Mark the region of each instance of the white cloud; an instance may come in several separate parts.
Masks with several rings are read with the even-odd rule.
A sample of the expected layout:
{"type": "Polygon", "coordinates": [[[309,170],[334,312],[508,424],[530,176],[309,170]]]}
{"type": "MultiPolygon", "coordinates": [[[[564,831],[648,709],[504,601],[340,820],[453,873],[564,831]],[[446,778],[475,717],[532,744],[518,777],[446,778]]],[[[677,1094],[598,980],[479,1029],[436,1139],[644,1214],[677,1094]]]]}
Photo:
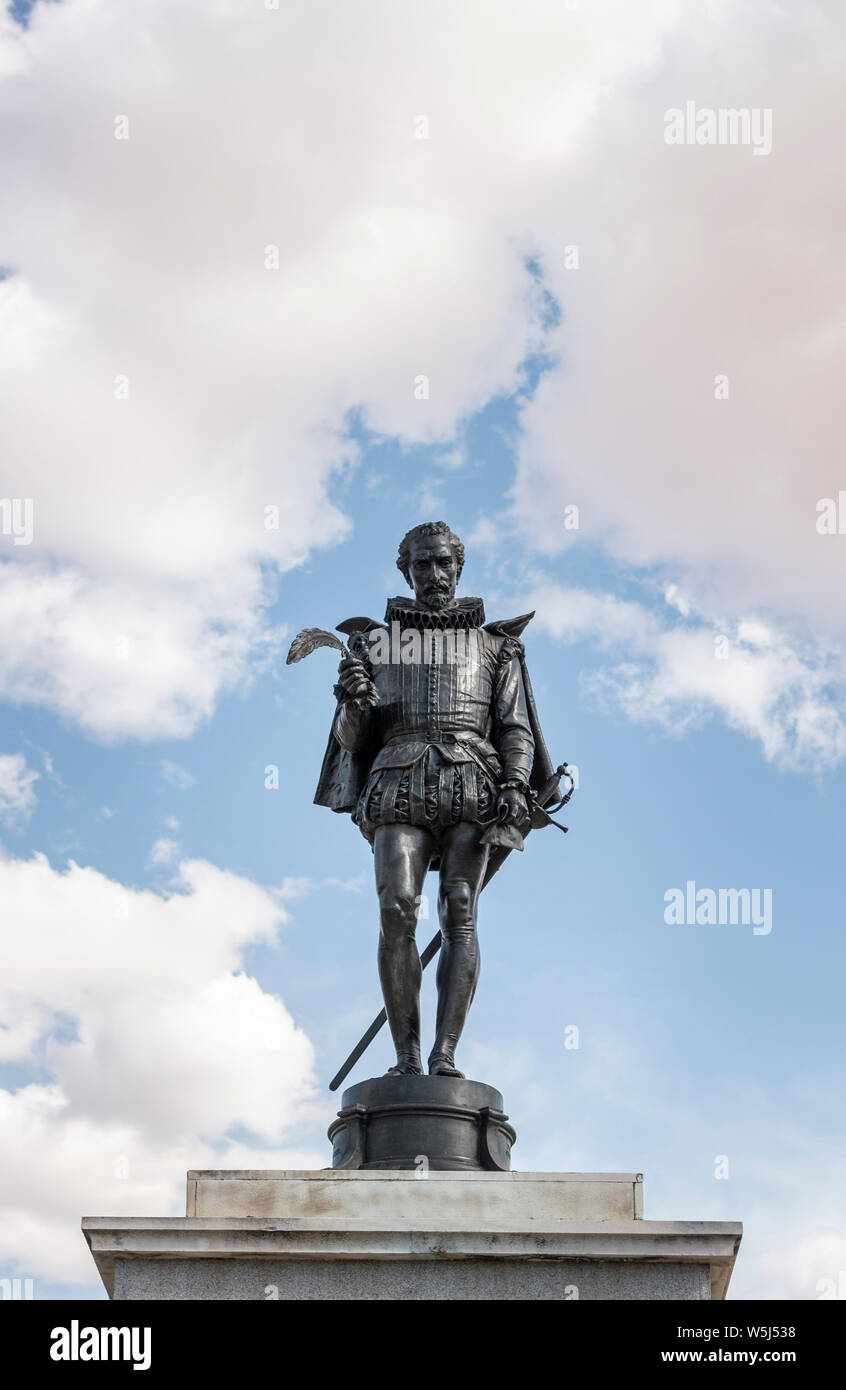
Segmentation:
{"type": "MultiPolygon", "coordinates": [[[[581,681],[588,692],[621,709],[633,721],[654,723],[675,734],[708,717],[718,715],[733,729],[759,741],[767,760],[805,772],[819,772],[846,759],[846,662],[840,652],[809,643],[809,650],[797,650],[783,634],[756,621],[719,621],[697,612],[684,600],[685,623],[674,622],[638,603],[546,583],[534,589],[524,602],[537,610],[536,623],[562,642],[591,641],[613,658],[613,665],[584,669],[581,681]]],[[[679,610],[678,594],[668,595],[671,608],[679,610]]]]}
{"type": "Polygon", "coordinates": [[[311,891],[313,884],[312,880],[304,876],[286,876],[277,890],[273,890],[281,901],[296,899],[306,896],[311,891]]]}
{"type": "Polygon", "coordinates": [[[150,852],[150,862],[154,865],[162,865],[174,862],[179,852],[179,843],[175,840],[163,837],[156,840],[153,845],[150,852]]]}
{"type": "Polygon", "coordinates": [[[167,759],[162,759],[160,766],[163,780],[169,785],[180,791],[186,790],[195,783],[195,778],[190,772],[179,764],[167,759]]]}
{"type": "Polygon", "coordinates": [[[467,535],[466,545],[489,554],[494,551],[501,538],[502,528],[499,519],[483,516],[478,518],[473,528],[467,535]]]}
{"type": "Polygon", "coordinates": [[[786,1291],[783,1296],[804,1300],[815,1299],[846,1299],[846,1228],[819,1227],[807,1234],[783,1241],[762,1252],[759,1262],[760,1272],[759,1288],[781,1287],[786,1291]]]}
{"type": "Polygon", "coordinates": [[[264,589],[259,575],[247,566],[228,570],[225,585],[210,579],[202,591],[157,580],[130,582],[116,575],[90,577],[80,566],[42,567],[34,563],[6,563],[0,567],[0,638],[6,655],[0,671],[0,696],[64,712],[89,732],[105,739],[185,737],[213,711],[218,693],[243,681],[249,660],[258,664],[275,651],[280,636],[263,627],[264,589]]]}
{"type": "Polygon", "coordinates": [[[738,616],[767,611],[805,638],[811,633],[845,644],[846,539],[816,533],[816,502],[844,488],[842,382],[846,368],[839,257],[846,227],[841,191],[831,176],[844,115],[846,11],[833,0],[808,7],[744,0],[701,7],[669,36],[647,82],[622,82],[603,101],[579,150],[536,208],[546,279],[564,311],[550,346],[561,358],[523,414],[525,432],[515,500],[533,543],[557,552],[579,538],[607,547],[628,565],[662,566],[702,609],[738,616]],[[701,105],[773,108],[773,154],[757,159],[748,147],[667,147],[663,141],[663,114],[690,99],[701,105]],[[569,271],[547,232],[556,208],[561,216],[561,240],[580,244],[581,267],[569,271]],[[581,531],[565,532],[562,509],[571,502],[580,505],[581,531]],[[715,400],[716,375],[729,376],[729,400],[715,400]]]}
{"type": "Polygon", "coordinates": [[[618,0],[593,17],[536,0],[516,26],[510,0],[434,5],[402,14],[389,2],[355,13],[337,1],[246,13],[239,0],[175,12],[168,0],[143,0],[118,12],[104,0],[65,0],[61,6],[37,5],[26,35],[3,16],[0,101],[4,199],[0,254],[18,273],[0,284],[5,488],[35,501],[34,544],[12,556],[0,597],[0,636],[6,652],[0,694],[58,711],[98,737],[181,737],[190,733],[266,651],[273,577],[348,534],[349,524],[328,498],[333,471],[357,456],[343,437],[348,411],[359,408],[375,431],[444,444],[448,467],[456,422],[516,381],[525,349],[536,340],[537,295],[523,264],[539,233],[538,192],[558,180],[605,84],[649,59],[676,4],[663,0],[632,8],[618,0]],[[429,376],[429,399],[415,399],[414,379],[429,376]],[[414,138],[419,113],[428,113],[429,139],[414,138]],[[129,139],[114,138],[119,115],[129,117],[129,139]],[[266,268],[267,247],[278,248],[279,270],[266,268]]]}
{"type": "Polygon", "coordinates": [[[250,1132],[261,1147],[245,1162],[284,1166],[278,1151],[298,1125],[316,1112],[312,1046],[280,1001],[242,971],[242,954],[250,944],[271,942],[286,913],[278,900],[253,883],[199,860],[181,863],[177,890],[165,895],[128,889],[93,869],[72,864],[60,873],[38,854],[32,860],[0,860],[0,894],[15,928],[0,937],[0,1050],[5,1060],[46,1070],[50,1081],[0,1092],[4,1141],[0,1155],[0,1264],[18,1258],[23,1271],[51,1279],[91,1279],[93,1269],[77,1228],[82,1214],[172,1212],[187,1167],[229,1159],[237,1147],[226,1135],[238,1126],[250,1132]],[[120,1157],[128,1158],[129,1176],[121,1177],[120,1157]]]}
{"type": "Polygon", "coordinates": [[[0,1122],[5,1136],[0,1162],[5,1204],[0,1210],[0,1272],[35,1278],[36,1298],[45,1283],[100,1284],[80,1227],[81,1216],[185,1216],[185,1173],[192,1168],[318,1168],[326,1163],[326,1154],[309,1148],[248,1146],[232,1141],[214,1145],[201,1136],[149,1135],[139,1126],[124,1121],[90,1120],[73,1115],[61,1090],[54,1086],[31,1085],[13,1093],[0,1089],[0,1122]]]}
{"type": "Polygon", "coordinates": [[[325,880],[326,886],[335,887],[343,891],[355,894],[361,894],[368,882],[368,876],[364,872],[352,878],[347,879],[329,878],[325,880]]]}
{"type": "Polygon", "coordinates": [[[2,754],[0,758],[0,818],[11,826],[31,816],[37,803],[34,785],[41,775],[28,767],[25,757],[19,754],[2,754]]]}

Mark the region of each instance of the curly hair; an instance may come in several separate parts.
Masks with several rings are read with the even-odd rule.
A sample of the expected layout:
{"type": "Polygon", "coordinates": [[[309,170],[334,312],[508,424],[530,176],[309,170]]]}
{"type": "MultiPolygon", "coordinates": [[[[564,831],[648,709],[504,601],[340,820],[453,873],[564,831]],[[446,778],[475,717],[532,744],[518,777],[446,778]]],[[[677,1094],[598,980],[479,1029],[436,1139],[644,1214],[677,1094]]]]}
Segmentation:
{"type": "Polygon", "coordinates": [[[451,529],[448,524],[442,521],[421,523],[407,532],[400,543],[396,564],[409,586],[413,588],[410,572],[411,550],[411,542],[417,538],[442,535],[447,537],[455,557],[457,568],[457,578],[459,578],[463,569],[465,556],[464,546],[460,539],[451,529]]]}

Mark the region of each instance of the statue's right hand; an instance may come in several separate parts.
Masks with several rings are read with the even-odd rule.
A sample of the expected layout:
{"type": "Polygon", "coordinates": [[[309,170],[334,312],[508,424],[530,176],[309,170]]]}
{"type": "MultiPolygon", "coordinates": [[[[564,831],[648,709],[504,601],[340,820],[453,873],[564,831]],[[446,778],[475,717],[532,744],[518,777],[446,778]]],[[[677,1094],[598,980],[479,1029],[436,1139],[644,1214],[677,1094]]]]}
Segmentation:
{"type": "Polygon", "coordinates": [[[355,657],[348,657],[341,661],[338,668],[339,683],[350,698],[365,699],[374,699],[376,695],[375,687],[362,661],[355,657]]]}

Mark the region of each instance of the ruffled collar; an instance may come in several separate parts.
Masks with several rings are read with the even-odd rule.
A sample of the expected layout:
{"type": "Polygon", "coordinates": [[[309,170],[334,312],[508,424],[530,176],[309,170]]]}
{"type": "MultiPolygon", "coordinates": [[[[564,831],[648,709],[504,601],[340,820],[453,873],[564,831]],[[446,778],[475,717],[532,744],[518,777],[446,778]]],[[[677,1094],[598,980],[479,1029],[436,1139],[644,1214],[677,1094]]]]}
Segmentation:
{"type": "Polygon", "coordinates": [[[403,628],[454,630],[467,630],[481,627],[485,620],[483,600],[476,597],[455,599],[448,607],[437,611],[426,608],[415,598],[397,596],[388,600],[384,622],[398,621],[403,628]]]}

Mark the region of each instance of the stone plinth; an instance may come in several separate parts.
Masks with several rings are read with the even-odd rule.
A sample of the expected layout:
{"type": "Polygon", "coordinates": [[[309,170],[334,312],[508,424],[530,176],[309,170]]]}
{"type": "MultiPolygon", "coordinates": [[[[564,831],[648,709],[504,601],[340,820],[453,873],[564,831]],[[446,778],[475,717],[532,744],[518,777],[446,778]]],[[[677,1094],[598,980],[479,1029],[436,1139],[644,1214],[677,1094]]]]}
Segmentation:
{"type": "Polygon", "coordinates": [[[742,1232],[735,1222],[650,1222],[642,1219],[642,1184],[639,1174],[551,1174],[429,1171],[424,1177],[406,1171],[326,1170],[319,1172],[196,1171],[188,1174],[188,1215],[184,1218],[87,1218],[82,1227],[109,1295],[114,1299],[219,1300],[431,1300],[702,1299],[724,1298],[742,1232]]]}
{"type": "Polygon", "coordinates": [[[201,1218],[331,1219],[356,1222],[364,1219],[397,1224],[458,1223],[472,1229],[486,1223],[519,1225],[528,1218],[535,1224],[582,1220],[641,1220],[643,1215],[643,1186],[641,1174],[484,1173],[378,1170],[269,1171],[265,1170],[200,1170],[187,1173],[187,1216],[201,1218]]]}

